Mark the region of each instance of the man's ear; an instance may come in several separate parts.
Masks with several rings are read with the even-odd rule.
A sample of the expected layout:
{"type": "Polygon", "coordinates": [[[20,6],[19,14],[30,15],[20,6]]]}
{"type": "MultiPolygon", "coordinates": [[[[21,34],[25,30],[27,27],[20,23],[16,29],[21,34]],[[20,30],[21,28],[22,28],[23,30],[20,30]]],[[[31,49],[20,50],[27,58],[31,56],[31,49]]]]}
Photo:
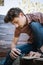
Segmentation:
{"type": "Polygon", "coordinates": [[[19,16],[23,16],[23,13],[20,13],[19,16]]]}

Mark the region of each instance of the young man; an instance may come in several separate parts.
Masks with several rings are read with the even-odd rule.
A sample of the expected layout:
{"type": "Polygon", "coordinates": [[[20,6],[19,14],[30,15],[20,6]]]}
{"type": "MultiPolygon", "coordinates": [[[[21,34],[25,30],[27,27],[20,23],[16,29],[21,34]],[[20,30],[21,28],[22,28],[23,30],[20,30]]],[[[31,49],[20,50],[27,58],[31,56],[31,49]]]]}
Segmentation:
{"type": "Polygon", "coordinates": [[[43,32],[43,25],[42,25],[43,24],[43,14],[42,13],[31,13],[31,14],[27,14],[25,15],[23,12],[20,8],[11,8],[8,12],[7,15],[5,16],[4,20],[6,23],[11,22],[12,24],[16,26],[15,35],[12,44],[11,44],[11,50],[8,55],[5,62],[4,65],[12,65],[13,61],[18,57],[18,55],[21,55],[22,56],[23,54],[28,54],[29,53],[30,54],[30,56],[33,56],[34,55],[34,56],[41,56],[41,54],[36,51],[41,50],[41,52],[43,51],[42,48],[43,48],[43,33],[42,32],[43,32]],[[29,39],[27,40],[27,44],[22,44],[20,46],[17,46],[17,43],[19,39],[19,37],[21,33],[25,33],[28,34],[29,37],[29,39]],[[33,51],[33,52],[30,52],[30,51],[33,51]],[[30,52],[30,53],[29,52],[30,52]]]}

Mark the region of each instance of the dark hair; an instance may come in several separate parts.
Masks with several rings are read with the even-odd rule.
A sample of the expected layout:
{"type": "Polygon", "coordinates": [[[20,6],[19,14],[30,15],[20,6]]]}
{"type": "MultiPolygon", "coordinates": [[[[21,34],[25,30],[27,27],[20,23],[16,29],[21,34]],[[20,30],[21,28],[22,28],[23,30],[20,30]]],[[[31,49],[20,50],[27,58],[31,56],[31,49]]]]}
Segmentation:
{"type": "Polygon", "coordinates": [[[8,12],[4,19],[5,24],[6,23],[10,22],[15,18],[13,17],[18,17],[20,12],[22,12],[24,14],[22,10],[19,8],[11,8],[8,12]]]}

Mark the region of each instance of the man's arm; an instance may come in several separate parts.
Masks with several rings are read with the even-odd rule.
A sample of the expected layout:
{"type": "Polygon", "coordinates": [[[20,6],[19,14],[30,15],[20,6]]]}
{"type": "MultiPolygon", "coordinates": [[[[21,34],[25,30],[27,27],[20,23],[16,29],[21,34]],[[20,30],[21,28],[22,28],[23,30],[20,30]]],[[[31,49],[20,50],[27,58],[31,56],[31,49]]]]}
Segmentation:
{"type": "Polygon", "coordinates": [[[19,39],[19,38],[21,31],[19,28],[16,28],[14,35],[14,37],[12,41],[11,48],[14,48],[16,45],[19,39]]]}
{"type": "Polygon", "coordinates": [[[20,33],[20,29],[17,28],[15,31],[15,33],[11,46],[11,50],[10,55],[12,59],[16,58],[17,56],[21,54],[21,50],[17,49],[16,46],[19,39],[20,33]]]}
{"type": "Polygon", "coordinates": [[[17,43],[19,39],[19,37],[14,37],[14,38],[11,45],[11,50],[10,55],[12,59],[16,58],[17,56],[21,54],[21,50],[17,49],[16,46],[17,43]]]}
{"type": "Polygon", "coordinates": [[[19,39],[19,37],[14,37],[11,44],[11,49],[15,47],[16,46],[19,39]]]}

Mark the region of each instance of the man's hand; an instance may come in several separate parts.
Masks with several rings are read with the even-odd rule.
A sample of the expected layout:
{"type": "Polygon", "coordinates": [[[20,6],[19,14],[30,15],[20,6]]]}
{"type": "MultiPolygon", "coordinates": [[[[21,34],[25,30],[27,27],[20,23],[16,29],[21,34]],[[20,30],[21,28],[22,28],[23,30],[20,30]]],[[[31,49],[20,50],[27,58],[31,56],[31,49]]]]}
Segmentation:
{"type": "Polygon", "coordinates": [[[40,57],[41,55],[41,53],[37,52],[30,51],[29,55],[28,53],[29,57],[40,57]]]}
{"type": "Polygon", "coordinates": [[[18,55],[22,54],[21,53],[21,51],[19,49],[13,48],[10,53],[11,58],[14,59],[18,57],[18,55]]]}

